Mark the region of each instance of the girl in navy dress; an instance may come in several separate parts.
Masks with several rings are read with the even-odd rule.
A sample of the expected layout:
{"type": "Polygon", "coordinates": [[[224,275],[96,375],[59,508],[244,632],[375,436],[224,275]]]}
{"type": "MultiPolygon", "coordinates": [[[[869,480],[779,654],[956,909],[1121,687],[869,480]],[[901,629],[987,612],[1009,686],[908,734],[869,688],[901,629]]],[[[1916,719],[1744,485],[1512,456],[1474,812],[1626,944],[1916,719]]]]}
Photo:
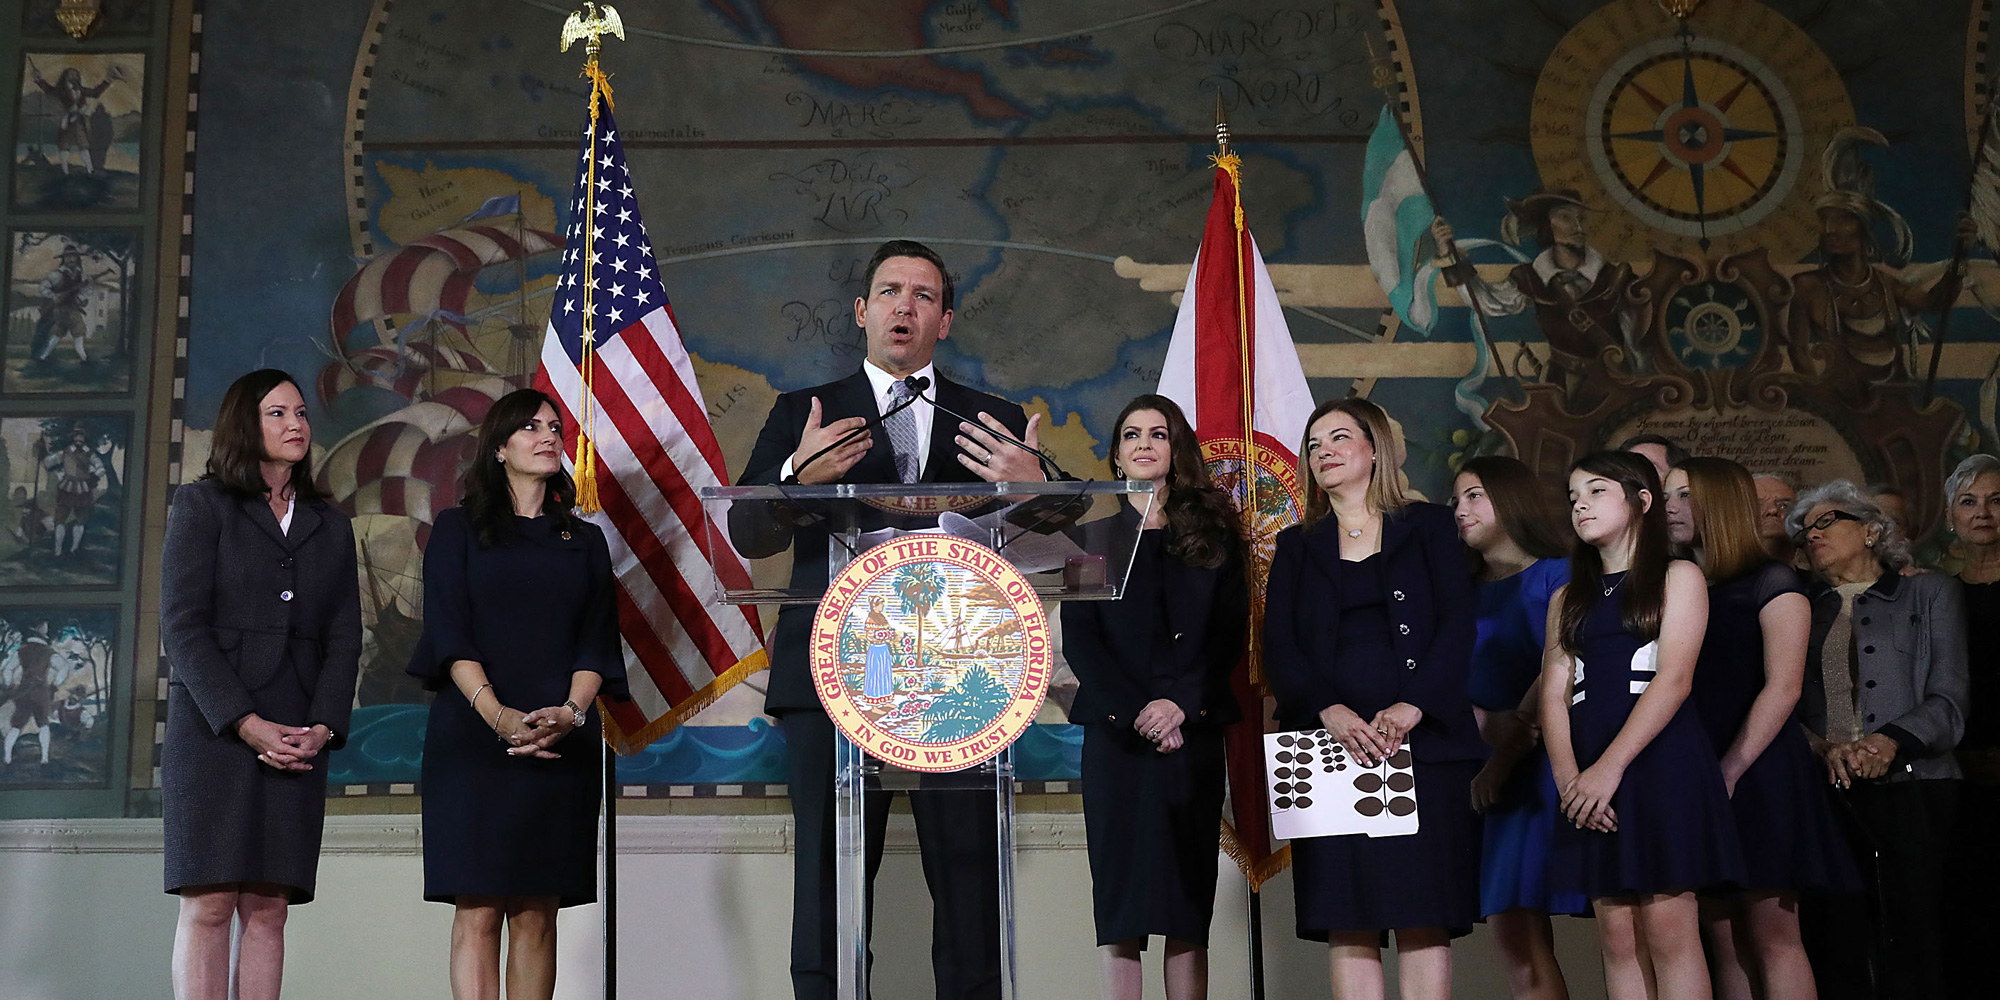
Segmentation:
{"type": "Polygon", "coordinates": [[[1744,893],[1704,896],[1701,908],[1720,996],[1810,1000],[1818,992],[1801,938],[1797,906],[1800,891],[1858,891],[1859,882],[1824,789],[1824,778],[1796,716],[1811,628],[1811,607],[1797,573],[1767,556],[1758,539],[1759,503],[1753,478],[1741,465],[1722,458],[1691,458],[1671,470],[1665,483],[1668,529],[1674,544],[1698,562],[1709,582],[1709,616],[1691,698],[1719,762],[1739,831],[1757,831],[1744,839],[1744,893]]]}
{"type": "Polygon", "coordinates": [[[502,936],[507,937],[506,995],[517,1000],[552,997],[556,967],[556,911],[596,900],[597,819],[601,800],[602,747],[596,697],[627,698],[612,571],[606,540],[598,527],[573,515],[574,487],[563,467],[562,425],[553,399],[525,388],[498,399],[481,426],[474,461],[465,476],[463,505],[440,512],[425,551],[425,631],[408,669],[433,691],[422,764],[425,899],[455,905],[449,974],[455,1000],[489,1000],[500,995],[502,936]]]}
{"type": "Polygon", "coordinates": [[[1061,611],[1065,654],[1080,684],[1069,718],[1085,730],[1082,758],[1083,798],[1097,939],[1102,957],[1106,1000],[1138,1000],[1143,994],[1141,953],[1152,935],[1164,937],[1167,1000],[1199,1000],[1207,996],[1207,945],[1217,882],[1218,844],[1225,789],[1224,726],[1241,718],[1228,681],[1245,648],[1250,607],[1235,507],[1211,482],[1193,430],[1177,405],[1161,395],[1135,397],[1118,416],[1110,464],[1114,478],[1152,482],[1155,488],[1143,523],[1138,504],[1123,504],[1116,515],[1087,524],[1084,530],[1138,538],[1126,589],[1120,601],[1068,601],[1061,611]]]}
{"type": "Polygon", "coordinates": [[[1472,806],[1483,814],[1480,911],[1494,934],[1514,998],[1564,998],[1568,991],[1554,953],[1550,912],[1586,913],[1589,901],[1577,894],[1551,898],[1546,869],[1559,796],[1539,736],[1541,662],[1550,597],[1569,578],[1563,531],[1531,470],[1517,458],[1485,455],[1463,463],[1454,485],[1454,512],[1478,586],[1476,607],[1478,638],[1471,658],[1470,691],[1475,717],[1493,753],[1472,783],[1472,806]]]}
{"type": "Polygon", "coordinates": [[[1385,987],[1381,953],[1387,931],[1394,930],[1402,997],[1448,997],[1451,985],[1450,939],[1469,932],[1478,915],[1479,822],[1470,807],[1470,784],[1487,752],[1472,714],[1467,677],[1474,636],[1472,580],[1449,508],[1408,499],[1399,482],[1403,449],[1385,412],[1367,400],[1345,399],[1321,404],[1310,417],[1301,450],[1301,478],[1311,482],[1303,522],[1278,533],[1266,605],[1265,664],[1278,700],[1279,725],[1290,730],[1326,729],[1367,767],[1406,752],[1414,770],[1419,831],[1407,836],[1326,836],[1292,841],[1299,937],[1328,942],[1332,994],[1339,999],[1382,997],[1385,987]]]}
{"type": "Polygon", "coordinates": [[[1571,580],[1551,603],[1543,679],[1543,733],[1566,822],[1557,823],[1551,863],[1553,890],[1588,894],[1598,920],[1608,996],[1615,1000],[1660,996],[1691,1000],[1712,996],[1699,930],[1696,889],[1738,881],[1743,866],[1721,772],[1688,696],[1707,619],[1706,583],[1695,564],[1671,559],[1658,477],[1646,459],[1625,453],[1597,452],[1580,459],[1569,474],[1570,516],[1579,542],[1571,559],[1571,580]]]}

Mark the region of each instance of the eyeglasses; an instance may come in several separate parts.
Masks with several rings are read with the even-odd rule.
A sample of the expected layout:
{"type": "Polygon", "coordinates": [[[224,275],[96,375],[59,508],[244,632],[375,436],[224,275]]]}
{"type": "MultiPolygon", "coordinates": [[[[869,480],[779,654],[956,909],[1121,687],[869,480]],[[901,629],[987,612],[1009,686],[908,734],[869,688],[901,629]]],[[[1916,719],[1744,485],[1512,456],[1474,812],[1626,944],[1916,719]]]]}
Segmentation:
{"type": "Polygon", "coordinates": [[[1803,545],[1808,534],[1814,530],[1825,531],[1841,520],[1862,522],[1863,518],[1857,515],[1841,509],[1834,509],[1828,511],[1812,522],[1804,525],[1792,536],[1795,543],[1803,545]]]}

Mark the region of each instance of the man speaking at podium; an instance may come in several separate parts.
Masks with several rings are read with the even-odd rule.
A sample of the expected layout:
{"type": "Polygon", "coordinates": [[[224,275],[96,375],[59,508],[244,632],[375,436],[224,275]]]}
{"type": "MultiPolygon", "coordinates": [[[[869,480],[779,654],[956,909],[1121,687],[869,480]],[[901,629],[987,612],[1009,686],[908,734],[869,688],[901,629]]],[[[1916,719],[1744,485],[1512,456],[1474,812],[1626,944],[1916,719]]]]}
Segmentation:
{"type": "MultiPolygon", "coordinates": [[[[939,377],[931,363],[937,343],[949,336],[954,286],[939,255],[920,243],[896,239],[878,247],[866,270],[864,295],[855,301],[855,321],[865,332],[867,358],[858,371],[843,379],[778,397],[738,485],[1043,481],[1038,457],[998,437],[1004,433],[1038,450],[1037,428],[1020,406],[939,377]],[[946,410],[978,419],[980,424],[963,423],[946,410]]],[[[786,738],[790,777],[788,788],[796,825],[791,970],[796,1000],[833,1000],[837,975],[833,726],[812,687],[807,650],[813,607],[794,604],[782,608],[770,641],[771,665],[765,712],[778,718],[786,738]]],[[[938,1000],[977,1000],[1001,995],[994,799],[990,794],[919,789],[910,793],[924,870],[934,906],[932,955],[938,1000]]],[[[815,526],[794,532],[793,587],[826,585],[828,534],[815,526]]],[[[867,797],[867,869],[871,882],[880,864],[889,796],[867,797]]]]}

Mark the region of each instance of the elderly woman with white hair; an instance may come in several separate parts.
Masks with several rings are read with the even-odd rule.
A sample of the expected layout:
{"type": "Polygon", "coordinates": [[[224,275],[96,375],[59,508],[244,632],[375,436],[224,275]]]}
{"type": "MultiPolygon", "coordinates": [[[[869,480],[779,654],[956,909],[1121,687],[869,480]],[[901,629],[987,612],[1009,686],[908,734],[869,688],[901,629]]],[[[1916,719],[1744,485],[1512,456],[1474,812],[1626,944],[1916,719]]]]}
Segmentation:
{"type": "Polygon", "coordinates": [[[1849,908],[1830,906],[1817,977],[1826,996],[1846,985],[1866,991],[1870,971],[1841,963],[1872,957],[1875,997],[1943,997],[1940,914],[1947,847],[1957,800],[1960,770],[1951,752],[1963,734],[1968,689],[1963,601],[1959,581],[1942,574],[1901,575],[1910,560],[1910,543],[1862,488],[1842,479],[1803,491],[1787,517],[1794,541],[1808,556],[1817,584],[1812,594],[1813,624],[1800,711],[1812,746],[1824,762],[1865,867],[1873,867],[1876,921],[1849,908]]]}
{"type": "Polygon", "coordinates": [[[1947,974],[1956,996],[1975,996],[1989,988],[1990,943],[2000,937],[2000,860],[1989,847],[1994,830],[2000,830],[2000,458],[1976,453],[1960,463],[1944,485],[1946,525],[1954,540],[1950,552],[1964,596],[1967,655],[1969,670],[1965,728],[1955,754],[1964,776],[1952,845],[1947,863],[1950,874],[1945,912],[1947,974]]]}

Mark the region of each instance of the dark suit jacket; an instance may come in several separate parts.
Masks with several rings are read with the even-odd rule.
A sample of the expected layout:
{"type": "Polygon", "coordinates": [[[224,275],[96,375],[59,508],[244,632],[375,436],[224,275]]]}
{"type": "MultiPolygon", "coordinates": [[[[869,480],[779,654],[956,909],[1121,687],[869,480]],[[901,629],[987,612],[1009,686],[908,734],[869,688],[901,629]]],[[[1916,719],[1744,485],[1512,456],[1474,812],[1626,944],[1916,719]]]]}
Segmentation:
{"type": "Polygon", "coordinates": [[[334,734],[331,750],[345,742],[356,684],[361,640],[358,571],[350,518],[321,500],[296,503],[290,533],[282,533],[263,496],[235,496],[214,480],[202,480],[176,489],[170,510],[162,558],[161,637],[171,670],[171,683],[185,686],[210,730],[220,736],[253,710],[283,725],[327,725],[334,734]],[[271,717],[259,694],[276,679],[288,652],[299,683],[312,695],[307,719],[271,717]]]}
{"type": "MultiPolygon", "coordinates": [[[[1184,728],[1215,727],[1239,721],[1242,713],[1228,686],[1231,673],[1244,655],[1249,612],[1248,589],[1239,546],[1232,545],[1226,559],[1213,570],[1189,566],[1165,551],[1153,568],[1158,579],[1129,582],[1126,598],[1116,601],[1068,601],[1061,608],[1063,652],[1080,685],[1068,717],[1075,724],[1102,722],[1129,727],[1141,709],[1153,699],[1171,699],[1185,714],[1184,728]],[[1154,657],[1163,635],[1170,653],[1162,659],[1154,657]]],[[[1082,526],[1088,534],[1136,533],[1141,529],[1138,513],[1123,503],[1118,514],[1082,526]]]]}
{"type": "MultiPolygon", "coordinates": [[[[858,371],[839,381],[780,395],[762,429],[738,486],[777,484],[783,464],[797,450],[813,397],[821,400],[822,425],[850,417],[876,418],[881,411],[866,372],[858,371]]],[[[772,714],[801,709],[819,710],[821,705],[811,683],[807,649],[813,608],[802,604],[783,607],[768,642],[772,667],[765,709],[772,714]]],[[[787,543],[793,545],[793,587],[826,586],[828,576],[827,532],[812,526],[775,536],[765,533],[753,540],[733,521],[731,530],[739,549],[752,559],[775,553],[787,543]]],[[[941,405],[973,418],[983,411],[999,419],[1017,438],[1025,433],[1026,415],[1020,406],[939,377],[930,395],[941,405]]],[[[959,421],[938,409],[935,415],[923,482],[980,482],[979,478],[960,463],[954,439],[959,421]]],[[[879,427],[872,432],[872,449],[837,482],[848,484],[898,483],[889,436],[879,427]]]]}
{"type": "MultiPolygon", "coordinates": [[[[1398,699],[1420,709],[1424,717],[1411,738],[1417,759],[1430,762],[1483,759],[1488,752],[1474,722],[1469,693],[1470,659],[1476,635],[1474,585],[1450,509],[1436,504],[1416,502],[1388,515],[1382,526],[1381,571],[1393,628],[1389,636],[1394,652],[1398,699]]],[[[1347,704],[1366,719],[1373,713],[1351,703],[1352,692],[1342,673],[1357,667],[1342,662],[1338,578],[1356,564],[1340,560],[1340,526],[1332,514],[1309,529],[1295,525],[1279,533],[1268,582],[1263,663],[1277,699],[1279,723],[1288,729],[1319,729],[1318,712],[1334,704],[1347,704]]]]}

